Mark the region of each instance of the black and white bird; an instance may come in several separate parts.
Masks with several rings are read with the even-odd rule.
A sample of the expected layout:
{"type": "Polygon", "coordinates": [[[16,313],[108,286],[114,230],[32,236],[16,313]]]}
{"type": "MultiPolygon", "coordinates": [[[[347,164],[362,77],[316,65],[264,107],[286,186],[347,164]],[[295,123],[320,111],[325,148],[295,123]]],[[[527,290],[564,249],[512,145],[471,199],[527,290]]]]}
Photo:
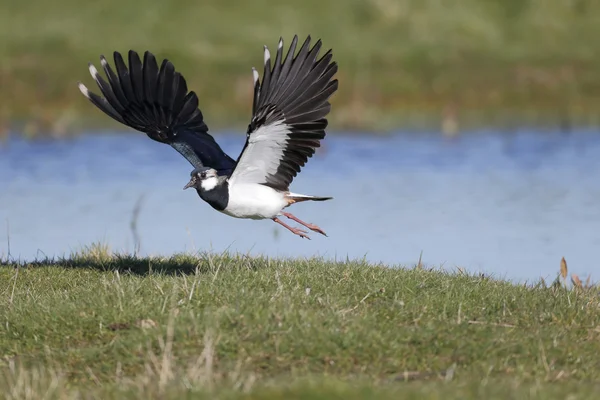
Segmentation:
{"type": "Polygon", "coordinates": [[[79,89],[95,106],[120,123],[145,133],[153,140],[170,145],[187,159],[194,168],[189,182],[183,189],[194,187],[200,197],[216,210],[233,217],[252,219],[271,219],[303,238],[309,238],[306,231],[286,225],[279,217],[284,216],[313,231],[326,235],[318,226],[304,222],[283,209],[295,203],[309,200],[324,201],[332,198],[291,193],[289,189],[291,182],[319,146],[328,124],[326,117],[331,109],[329,98],[338,89],[338,81],[332,79],[338,68],[330,50],[318,59],[322,44],[319,39],[311,49],[309,35],[296,54],[298,36],[294,37],[285,57],[281,38],[272,67],[269,49],[264,45],[264,71],[261,83],[257,71],[253,68],[254,93],[251,119],[243,149],[236,161],[227,155],[208,132],[196,93],[188,90],[185,79],[168,60],[164,59],[159,67],[154,55],[146,50],[142,60],[134,50],[128,52],[128,68],[121,54],[114,51],[114,71],[103,55],[99,60],[108,80],[103,79],[96,68],[90,63],[89,70],[104,97],[94,94],[79,82],[79,89]]]}

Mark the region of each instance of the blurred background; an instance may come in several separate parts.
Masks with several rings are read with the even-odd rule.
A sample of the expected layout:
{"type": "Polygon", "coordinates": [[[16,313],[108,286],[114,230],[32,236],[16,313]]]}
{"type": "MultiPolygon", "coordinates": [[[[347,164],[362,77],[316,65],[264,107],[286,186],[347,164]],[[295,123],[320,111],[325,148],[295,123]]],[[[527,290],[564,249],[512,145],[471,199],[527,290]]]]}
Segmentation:
{"type": "Polygon", "coordinates": [[[554,278],[563,255],[580,275],[593,274],[600,251],[600,135],[600,2],[593,0],[321,0],[288,1],[174,0],[101,0],[87,3],[73,0],[3,0],[0,9],[0,256],[24,260],[64,256],[91,243],[101,243],[118,252],[167,255],[184,251],[229,251],[277,256],[320,256],[342,260],[358,258],[394,265],[422,264],[489,274],[518,281],[554,278]],[[241,149],[251,110],[252,66],[262,71],[262,45],[275,49],[281,35],[288,45],[294,34],[322,39],[339,64],[340,90],[333,96],[327,140],[293,183],[294,192],[335,196],[331,202],[295,205],[297,217],[320,225],[330,237],[313,236],[313,241],[301,240],[270,221],[240,221],[215,212],[193,192],[180,190],[189,178],[190,164],[172,149],[116,123],[90,104],[76,88],[79,80],[98,93],[86,67],[90,61],[99,66],[99,56],[132,49],[171,60],[197,94],[210,131],[234,159],[241,149]]]}

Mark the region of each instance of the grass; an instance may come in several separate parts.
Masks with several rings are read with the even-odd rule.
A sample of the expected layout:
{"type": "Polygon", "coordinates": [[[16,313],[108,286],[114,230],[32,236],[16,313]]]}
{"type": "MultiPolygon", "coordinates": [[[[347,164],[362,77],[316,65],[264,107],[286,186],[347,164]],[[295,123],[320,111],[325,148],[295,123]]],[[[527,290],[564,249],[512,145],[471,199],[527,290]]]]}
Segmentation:
{"type": "Polygon", "coordinates": [[[5,100],[0,106],[0,132],[13,128],[30,135],[47,134],[62,135],[82,129],[116,127],[81,96],[76,87],[78,79],[93,85],[86,62],[97,61],[100,54],[110,55],[113,50],[148,49],[173,61],[200,97],[201,106],[211,128],[246,128],[250,112],[251,84],[250,66],[261,66],[263,43],[274,49],[281,34],[289,41],[294,33],[322,38],[327,48],[332,47],[339,62],[340,89],[333,99],[332,127],[338,129],[378,130],[425,127],[450,131],[485,125],[489,126],[598,124],[600,104],[600,56],[595,39],[600,36],[600,3],[595,0],[342,0],[293,2],[268,0],[245,2],[229,0],[119,1],[80,2],[73,0],[5,0],[0,5],[0,84],[5,100]]]}
{"type": "Polygon", "coordinates": [[[597,288],[556,284],[517,285],[485,277],[421,268],[389,268],[356,261],[334,262],[315,259],[281,260],[222,254],[179,255],[168,258],[137,258],[113,255],[98,246],[64,260],[16,264],[5,261],[0,269],[0,392],[12,399],[120,398],[179,399],[183,398],[264,399],[368,399],[471,399],[482,398],[595,399],[599,388],[600,314],[597,288]]]}

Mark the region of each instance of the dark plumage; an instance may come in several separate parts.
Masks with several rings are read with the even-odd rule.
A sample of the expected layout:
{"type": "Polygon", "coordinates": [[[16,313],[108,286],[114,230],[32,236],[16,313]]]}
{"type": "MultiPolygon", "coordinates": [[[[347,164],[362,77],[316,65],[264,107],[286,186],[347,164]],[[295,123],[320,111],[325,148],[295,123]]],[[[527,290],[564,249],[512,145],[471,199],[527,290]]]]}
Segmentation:
{"type": "MultiPolygon", "coordinates": [[[[262,86],[257,78],[255,82],[252,119],[248,129],[245,150],[252,136],[260,127],[279,121],[287,125],[290,131],[280,163],[275,173],[267,175],[265,184],[277,190],[287,191],[293,179],[320,145],[320,140],[325,137],[325,129],[328,123],[326,117],[331,107],[328,98],[338,89],[338,80],[330,80],[338,70],[337,63],[333,62],[331,50],[327,51],[318,61],[317,57],[322,44],[320,40],[309,50],[310,39],[309,35],[295,57],[294,53],[298,42],[297,36],[295,36],[284,60],[282,41],[280,42],[272,69],[269,57],[265,62],[262,86]]],[[[243,150],[237,161],[243,156],[243,150]]]]}
{"type": "Polygon", "coordinates": [[[103,79],[90,62],[89,68],[104,97],[99,96],[87,90],[83,84],[79,83],[80,89],[90,101],[109,116],[123,124],[145,133],[153,140],[170,145],[183,155],[195,167],[208,166],[217,170],[220,175],[230,175],[235,166],[235,161],[223,152],[212,136],[208,134],[208,128],[198,107],[198,96],[192,91],[188,92],[185,79],[175,69],[172,63],[165,59],[159,69],[154,55],[146,50],[143,64],[135,51],[130,50],[128,54],[129,70],[126,66],[120,53],[114,51],[115,73],[106,60],[104,56],[100,57],[102,66],[108,78],[108,82],[103,79]]]}
{"type": "Polygon", "coordinates": [[[338,68],[329,49],[319,60],[318,55],[322,45],[319,39],[311,49],[309,36],[295,55],[299,37],[295,36],[284,59],[283,40],[280,40],[272,68],[269,50],[264,47],[264,70],[262,86],[257,72],[253,68],[254,90],[252,113],[243,150],[235,161],[224,152],[209,133],[198,105],[198,98],[193,91],[188,91],[185,79],[168,60],[163,60],[159,67],[154,55],[146,50],[142,61],[134,50],[128,52],[128,68],[120,53],[114,52],[115,72],[103,56],[99,57],[107,79],[102,78],[94,66],[89,63],[89,70],[104,97],[91,92],[80,82],[79,89],[95,106],[120,123],[146,133],[152,140],[171,145],[194,166],[190,181],[184,188],[194,187],[201,198],[217,210],[236,218],[271,219],[302,237],[308,237],[304,231],[286,225],[277,217],[283,215],[314,231],[325,234],[318,226],[305,223],[283,209],[297,202],[328,200],[332,197],[313,196],[291,193],[288,188],[294,178],[319,146],[328,124],[326,117],[332,108],[328,100],[338,87],[338,81],[333,78],[338,68]]]}

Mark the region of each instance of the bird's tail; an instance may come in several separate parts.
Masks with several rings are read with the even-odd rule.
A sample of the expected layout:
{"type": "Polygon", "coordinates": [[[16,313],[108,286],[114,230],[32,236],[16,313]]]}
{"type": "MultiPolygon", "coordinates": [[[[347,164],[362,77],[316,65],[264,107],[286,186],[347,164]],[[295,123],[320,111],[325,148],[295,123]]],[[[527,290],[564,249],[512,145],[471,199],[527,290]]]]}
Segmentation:
{"type": "Polygon", "coordinates": [[[288,200],[290,205],[296,203],[306,201],[324,201],[333,199],[333,197],[328,197],[314,196],[298,194],[292,193],[290,193],[286,196],[288,200]]]}

